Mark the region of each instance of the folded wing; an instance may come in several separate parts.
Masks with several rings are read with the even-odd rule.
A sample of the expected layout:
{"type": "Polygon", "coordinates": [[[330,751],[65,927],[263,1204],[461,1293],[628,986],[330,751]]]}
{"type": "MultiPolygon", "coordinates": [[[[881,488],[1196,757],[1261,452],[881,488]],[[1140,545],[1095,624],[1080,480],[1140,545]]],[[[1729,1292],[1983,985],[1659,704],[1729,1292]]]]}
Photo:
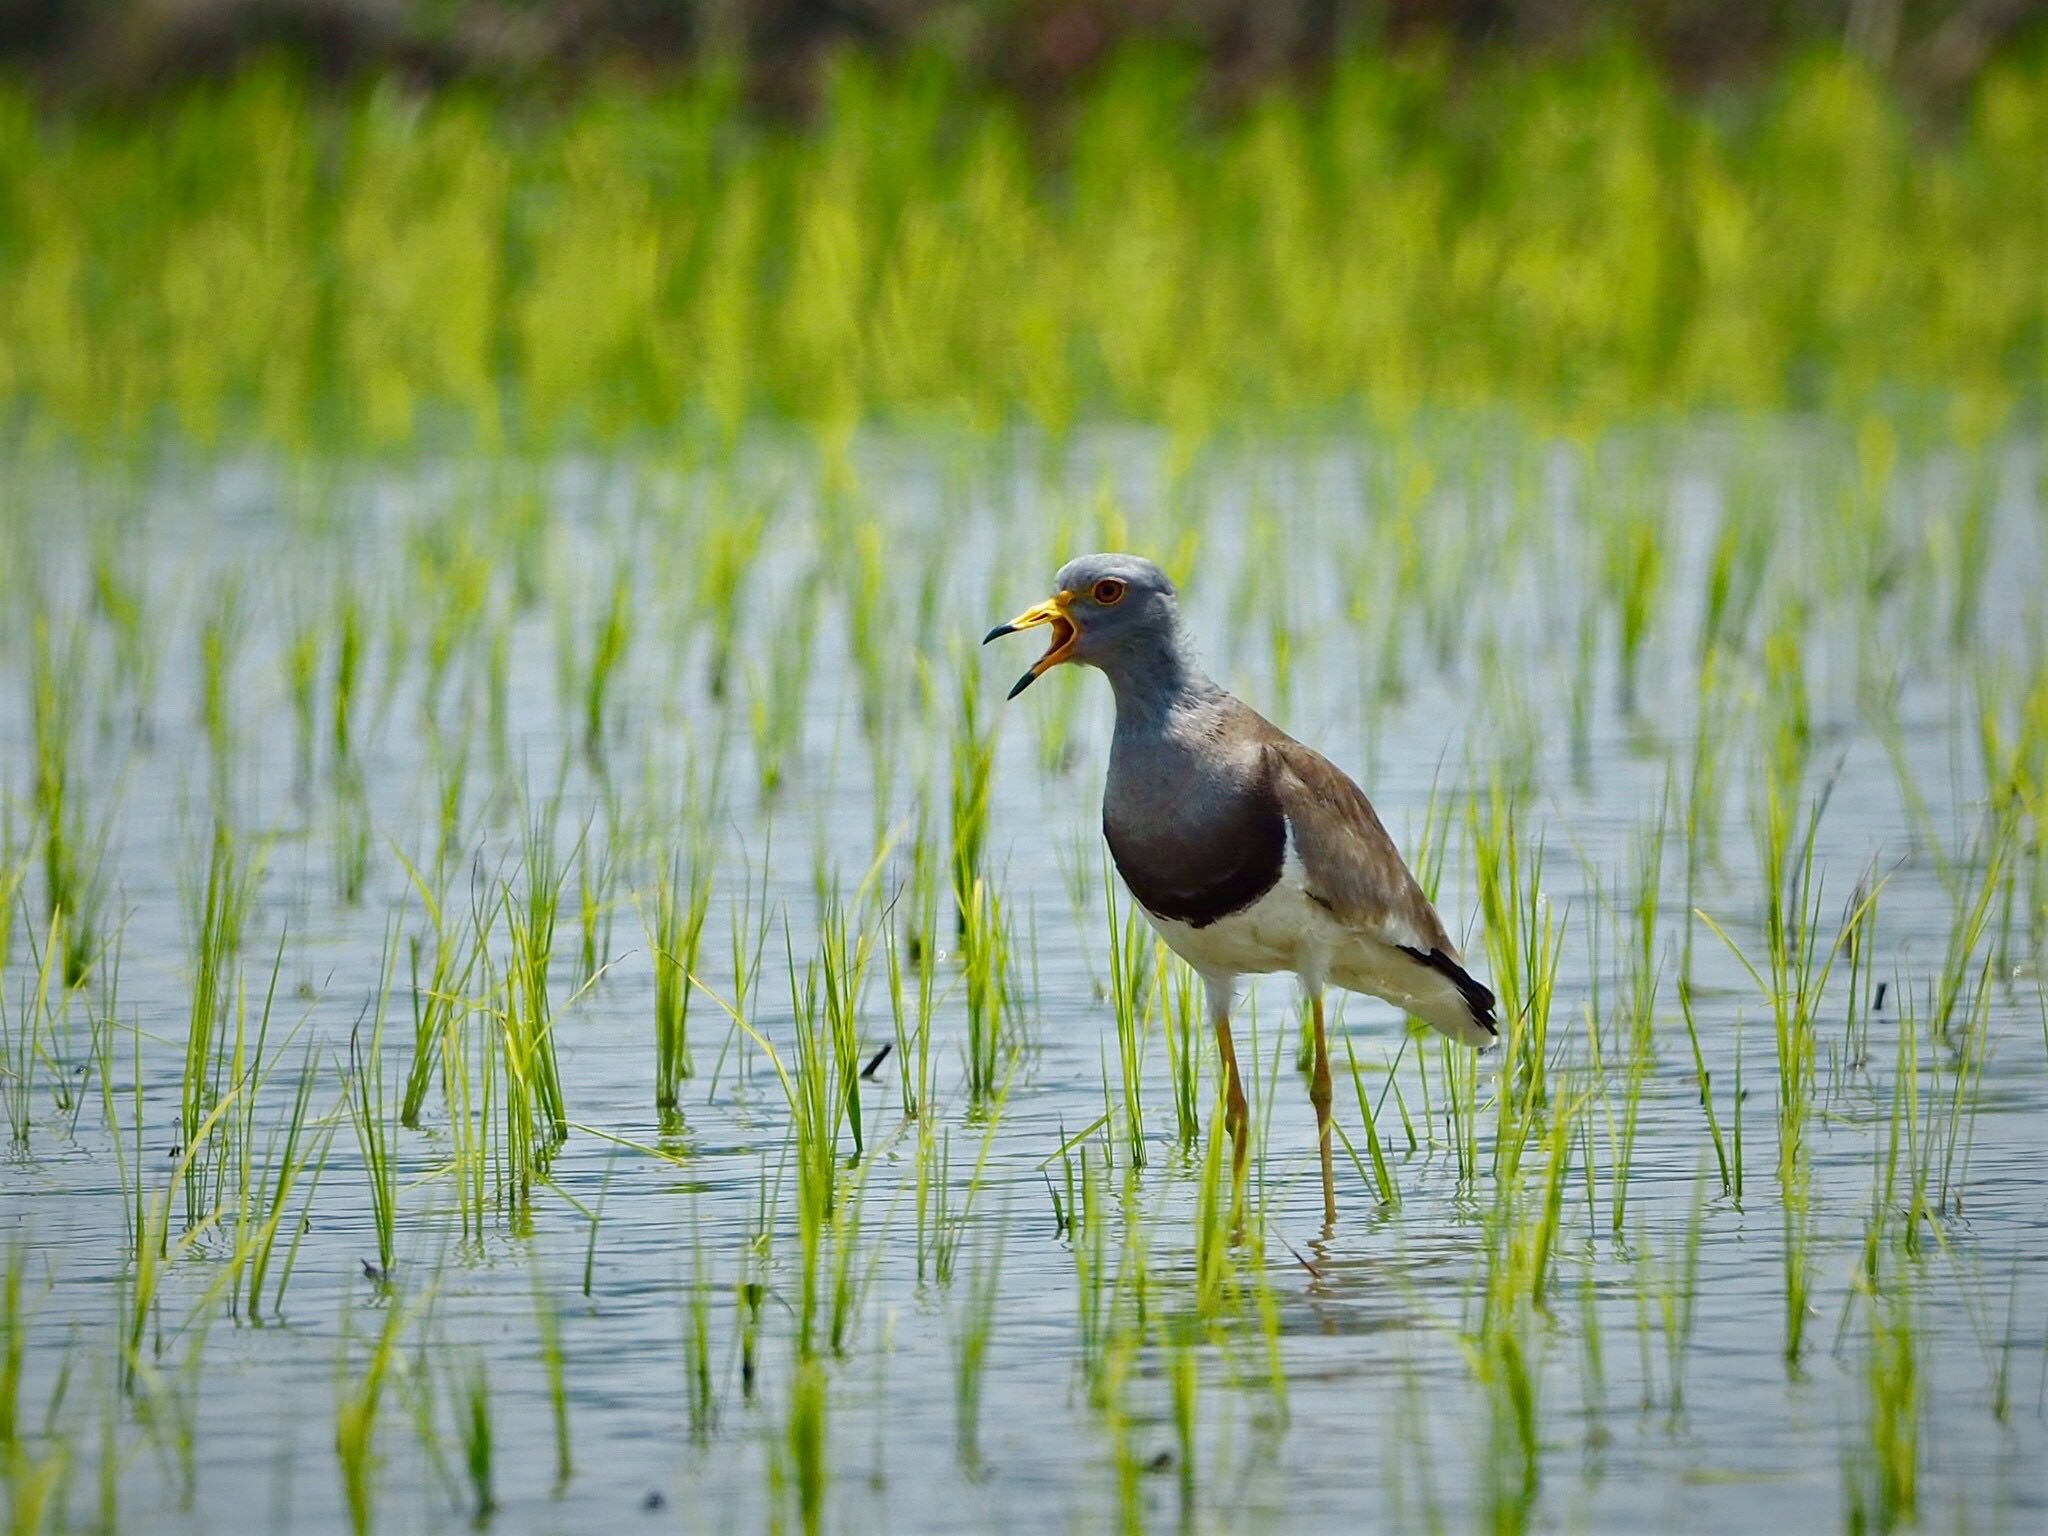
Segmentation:
{"type": "Polygon", "coordinates": [[[1358,953],[1342,957],[1331,978],[1342,985],[1386,997],[1464,1044],[1483,1045],[1497,1036],[1494,994],[1468,973],[1440,918],[1414,878],[1360,786],[1318,753],[1275,729],[1265,748],[1292,844],[1302,863],[1308,894],[1359,939],[1358,953]]]}

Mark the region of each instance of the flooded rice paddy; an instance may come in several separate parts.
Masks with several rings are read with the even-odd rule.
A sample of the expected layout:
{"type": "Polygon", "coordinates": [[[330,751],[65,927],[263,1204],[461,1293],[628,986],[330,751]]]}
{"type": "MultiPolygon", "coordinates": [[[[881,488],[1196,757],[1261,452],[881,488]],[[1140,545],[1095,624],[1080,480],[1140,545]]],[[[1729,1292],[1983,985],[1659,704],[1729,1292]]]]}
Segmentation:
{"type": "Polygon", "coordinates": [[[15,1529],[705,1531],[1927,1528],[2026,1532],[2048,1520],[2048,1018],[2038,957],[2048,918],[2048,651],[2043,651],[2043,463],[2032,441],[1960,446],[1909,415],[1864,423],[1708,422],[1560,443],[1488,419],[1194,445],[1155,434],[778,436],[556,460],[16,459],[0,510],[6,1165],[0,1444],[15,1529]],[[1335,1016],[1341,1221],[1324,1232],[1298,1014],[1285,979],[1262,981],[1239,1016],[1259,1142],[1240,1210],[1212,1132],[1218,1078],[1193,981],[1133,918],[1096,831],[1111,700],[1100,678],[1064,670],[1005,707],[1020,656],[973,643],[1089,548],[1145,552],[1173,571],[1212,672],[1360,779],[1504,1010],[1503,1046],[1477,1060],[1363,997],[1335,1016]]]}

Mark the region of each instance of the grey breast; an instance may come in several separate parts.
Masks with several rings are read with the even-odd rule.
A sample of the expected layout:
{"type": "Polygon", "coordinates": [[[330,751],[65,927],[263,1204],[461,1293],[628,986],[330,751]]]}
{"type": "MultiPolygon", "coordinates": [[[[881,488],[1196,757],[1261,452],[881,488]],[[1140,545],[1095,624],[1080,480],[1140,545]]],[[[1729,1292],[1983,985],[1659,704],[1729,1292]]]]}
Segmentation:
{"type": "Polygon", "coordinates": [[[1152,914],[1200,928],[1251,905],[1278,883],[1286,856],[1287,828],[1268,759],[1259,741],[1230,732],[1226,721],[1222,730],[1187,728],[1149,733],[1119,733],[1113,745],[1103,808],[1104,834],[1119,873],[1139,903],[1152,914]]]}

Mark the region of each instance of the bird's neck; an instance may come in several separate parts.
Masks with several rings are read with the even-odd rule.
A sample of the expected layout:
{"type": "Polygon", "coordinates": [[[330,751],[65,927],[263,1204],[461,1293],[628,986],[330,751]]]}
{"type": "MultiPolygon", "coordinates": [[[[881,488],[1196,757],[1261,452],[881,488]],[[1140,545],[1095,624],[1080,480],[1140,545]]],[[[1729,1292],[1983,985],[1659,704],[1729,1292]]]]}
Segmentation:
{"type": "Polygon", "coordinates": [[[1160,728],[1176,710],[1222,693],[1205,672],[1184,635],[1176,633],[1171,644],[1120,658],[1117,665],[1104,668],[1114,691],[1119,731],[1160,728]]]}

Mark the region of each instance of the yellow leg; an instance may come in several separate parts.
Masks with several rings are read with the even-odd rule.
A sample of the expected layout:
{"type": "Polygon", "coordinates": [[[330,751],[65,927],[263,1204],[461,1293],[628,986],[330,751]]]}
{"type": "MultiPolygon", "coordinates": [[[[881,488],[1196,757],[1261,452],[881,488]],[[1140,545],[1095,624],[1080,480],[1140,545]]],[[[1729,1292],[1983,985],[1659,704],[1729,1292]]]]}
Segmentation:
{"type": "Polygon", "coordinates": [[[1225,1075],[1225,1120],[1233,1145],[1233,1176],[1240,1182],[1244,1177],[1248,1152],[1248,1104],[1242,1085],[1228,1019],[1220,1016],[1214,1022],[1219,1052],[1225,1075]]]}
{"type": "Polygon", "coordinates": [[[1232,1167],[1230,1213],[1231,1244],[1242,1243],[1247,1202],[1247,1170],[1250,1142],[1249,1109],[1230,1028],[1230,1014],[1235,992],[1234,977],[1203,975],[1210,1019],[1215,1035],[1222,1069],[1224,1093],[1224,1123],[1232,1142],[1232,1167]]]}
{"type": "Polygon", "coordinates": [[[1337,1216],[1333,1172],[1331,1110],[1332,1089],[1322,993],[1318,990],[1312,997],[1314,1058],[1310,1094],[1316,1115],[1324,1202],[1325,1228],[1333,1227],[1337,1216]]]}

